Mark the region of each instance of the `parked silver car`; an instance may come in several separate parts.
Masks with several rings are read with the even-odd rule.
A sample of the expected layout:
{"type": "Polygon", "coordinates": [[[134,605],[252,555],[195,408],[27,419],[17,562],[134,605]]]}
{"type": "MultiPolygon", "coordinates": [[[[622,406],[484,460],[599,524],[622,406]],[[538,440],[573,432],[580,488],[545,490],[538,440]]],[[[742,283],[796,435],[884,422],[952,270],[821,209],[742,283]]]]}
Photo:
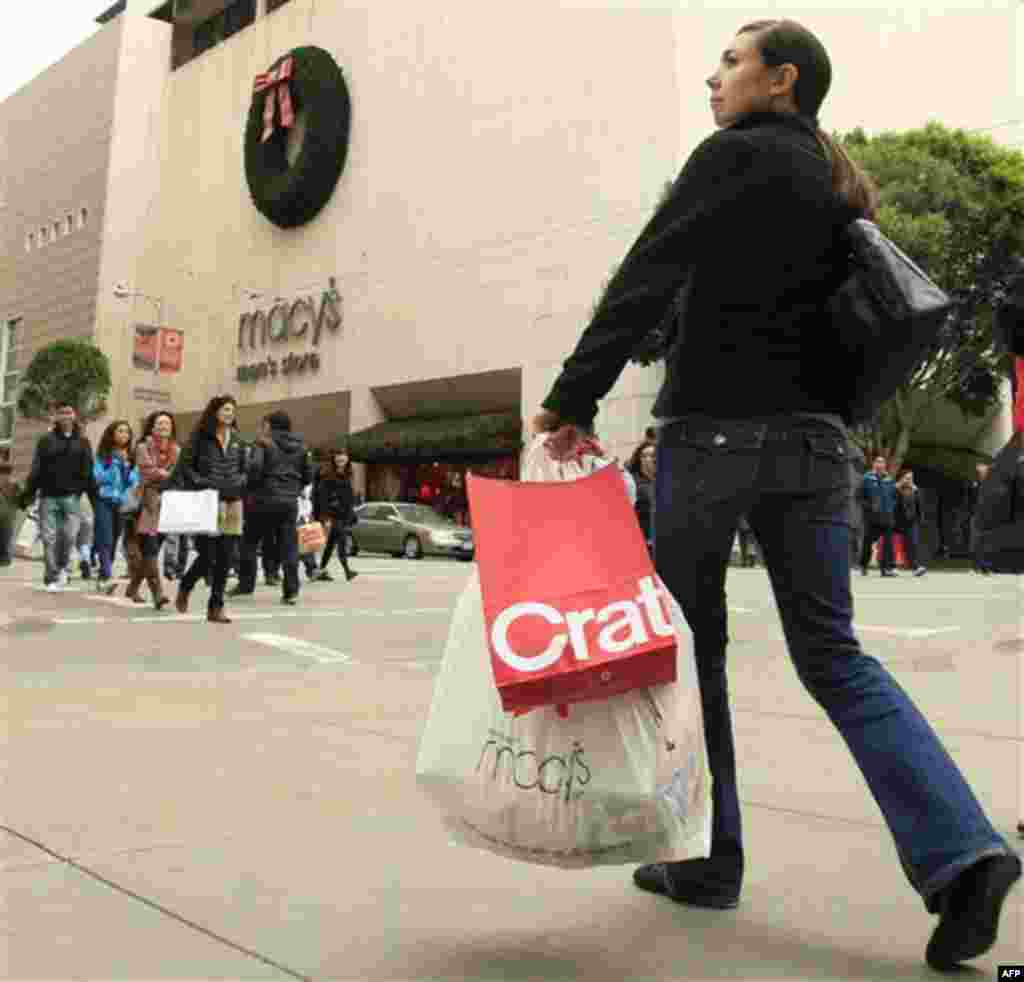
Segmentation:
{"type": "Polygon", "coordinates": [[[358,524],[349,530],[348,549],[353,556],[362,551],[387,553],[412,559],[419,559],[426,555],[452,556],[468,562],[473,559],[475,551],[472,531],[459,525],[425,505],[395,502],[369,502],[354,509],[358,524]]]}

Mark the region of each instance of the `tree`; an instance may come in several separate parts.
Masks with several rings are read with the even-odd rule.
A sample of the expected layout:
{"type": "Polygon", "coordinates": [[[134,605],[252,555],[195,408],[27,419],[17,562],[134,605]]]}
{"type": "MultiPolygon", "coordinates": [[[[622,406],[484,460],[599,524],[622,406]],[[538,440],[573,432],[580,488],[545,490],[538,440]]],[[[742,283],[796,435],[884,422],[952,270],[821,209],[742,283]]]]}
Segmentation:
{"type": "Polygon", "coordinates": [[[56,405],[63,404],[74,406],[81,420],[87,422],[102,416],[106,410],[106,398],[110,392],[112,384],[108,356],[88,341],[64,339],[54,342],[38,351],[23,374],[17,402],[18,412],[27,419],[48,419],[56,405]]]}
{"type": "Polygon", "coordinates": [[[944,400],[957,406],[965,418],[983,418],[999,402],[1000,386],[1009,369],[1008,356],[996,345],[992,330],[994,311],[1004,295],[1018,257],[1024,254],[1024,153],[997,146],[989,137],[952,131],[933,121],[922,129],[868,138],[859,128],[842,139],[845,148],[877,181],[882,199],[877,222],[882,230],[918,263],[952,296],[956,307],[939,340],[900,389],[869,424],[858,428],[853,435],[868,455],[888,451],[898,469],[907,453],[915,430],[944,400]]]}

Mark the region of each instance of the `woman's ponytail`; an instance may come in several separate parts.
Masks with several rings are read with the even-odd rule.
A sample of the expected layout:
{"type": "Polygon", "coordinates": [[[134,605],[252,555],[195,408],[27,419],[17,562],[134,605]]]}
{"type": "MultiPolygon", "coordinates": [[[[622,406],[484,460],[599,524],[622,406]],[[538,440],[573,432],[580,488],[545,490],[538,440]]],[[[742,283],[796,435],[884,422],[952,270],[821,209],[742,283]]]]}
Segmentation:
{"type": "Polygon", "coordinates": [[[849,155],[839,142],[834,139],[819,127],[817,131],[817,137],[832,165],[832,179],[833,189],[852,206],[857,209],[863,218],[875,221],[880,200],[877,186],[873,180],[849,155]]]}

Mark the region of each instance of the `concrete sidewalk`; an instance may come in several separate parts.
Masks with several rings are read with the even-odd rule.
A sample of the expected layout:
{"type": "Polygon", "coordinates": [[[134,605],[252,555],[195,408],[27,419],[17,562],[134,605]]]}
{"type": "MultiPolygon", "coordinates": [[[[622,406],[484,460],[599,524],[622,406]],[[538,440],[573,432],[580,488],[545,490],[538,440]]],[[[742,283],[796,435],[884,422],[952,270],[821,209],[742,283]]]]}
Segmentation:
{"type": "MultiPolygon", "coordinates": [[[[763,573],[743,570],[730,577],[730,602],[751,612],[733,617],[732,675],[749,866],[741,908],[726,913],[688,909],[636,891],[628,867],[572,872],[527,866],[449,845],[436,812],[416,791],[413,773],[418,737],[431,697],[433,674],[421,664],[376,662],[374,651],[417,642],[437,660],[448,623],[441,597],[450,605],[466,571],[394,565],[379,575],[366,562],[355,589],[302,593],[310,611],[339,599],[354,606],[351,620],[311,620],[302,637],[355,652],[349,665],[224,667],[250,656],[239,624],[219,630],[201,623],[135,623],[130,610],[102,604],[102,624],[45,627],[54,611],[83,610],[89,599],[28,592],[22,572],[0,575],[0,604],[11,620],[0,639],[8,680],[4,807],[0,845],[6,940],[4,978],[113,980],[298,978],[367,980],[772,979],[890,980],[938,977],[923,965],[923,947],[935,922],[906,883],[882,820],[838,736],[801,688],[785,658],[763,573]],[[385,606],[399,591],[404,604],[429,611],[403,625],[384,616],[359,621],[355,604],[385,606]],[[210,657],[210,670],[191,670],[199,657],[210,657]],[[175,670],[172,660],[188,655],[188,670],[175,670]]],[[[949,573],[927,579],[856,583],[866,646],[886,661],[934,721],[1003,834],[1012,837],[1020,803],[1019,653],[998,646],[1016,635],[1016,585],[949,573]],[[956,632],[893,640],[879,628],[945,624],[949,611],[957,617],[956,632]]],[[[1024,961],[1024,908],[1018,891],[1007,904],[998,948],[957,977],[994,979],[996,964],[1024,961]]],[[[267,589],[249,610],[276,614],[277,593],[267,589]]]]}

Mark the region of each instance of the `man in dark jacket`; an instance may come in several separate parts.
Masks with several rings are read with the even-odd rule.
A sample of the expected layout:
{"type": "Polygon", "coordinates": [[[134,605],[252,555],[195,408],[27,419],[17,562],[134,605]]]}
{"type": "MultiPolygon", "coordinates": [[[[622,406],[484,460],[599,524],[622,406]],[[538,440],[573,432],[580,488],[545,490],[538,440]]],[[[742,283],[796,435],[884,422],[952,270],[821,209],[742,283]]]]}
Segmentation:
{"type": "Polygon", "coordinates": [[[860,494],[864,512],[864,532],[860,562],[862,574],[867,575],[873,546],[878,539],[883,539],[879,564],[882,576],[896,576],[893,542],[897,494],[895,484],[888,474],[886,458],[877,455],[870,471],[863,476],[860,494]]]}
{"type": "Polygon", "coordinates": [[[295,605],[299,591],[297,522],[298,499],[304,488],[313,481],[313,469],[309,453],[302,439],[291,432],[291,420],[287,413],[278,411],[264,417],[249,468],[249,507],[245,517],[238,586],[231,592],[233,596],[248,595],[254,592],[256,576],[256,548],[262,542],[266,555],[274,553],[273,540],[277,540],[283,576],[283,603],[295,605]]]}
{"type": "Polygon", "coordinates": [[[90,443],[81,431],[74,408],[67,404],[56,407],[54,428],[38,440],[31,469],[21,501],[22,508],[29,508],[37,493],[40,497],[39,520],[44,552],[44,582],[48,590],[57,591],[68,584],[67,570],[79,528],[81,495],[86,493],[93,501],[95,497],[95,481],[93,475],[93,453],[90,443]]]}

